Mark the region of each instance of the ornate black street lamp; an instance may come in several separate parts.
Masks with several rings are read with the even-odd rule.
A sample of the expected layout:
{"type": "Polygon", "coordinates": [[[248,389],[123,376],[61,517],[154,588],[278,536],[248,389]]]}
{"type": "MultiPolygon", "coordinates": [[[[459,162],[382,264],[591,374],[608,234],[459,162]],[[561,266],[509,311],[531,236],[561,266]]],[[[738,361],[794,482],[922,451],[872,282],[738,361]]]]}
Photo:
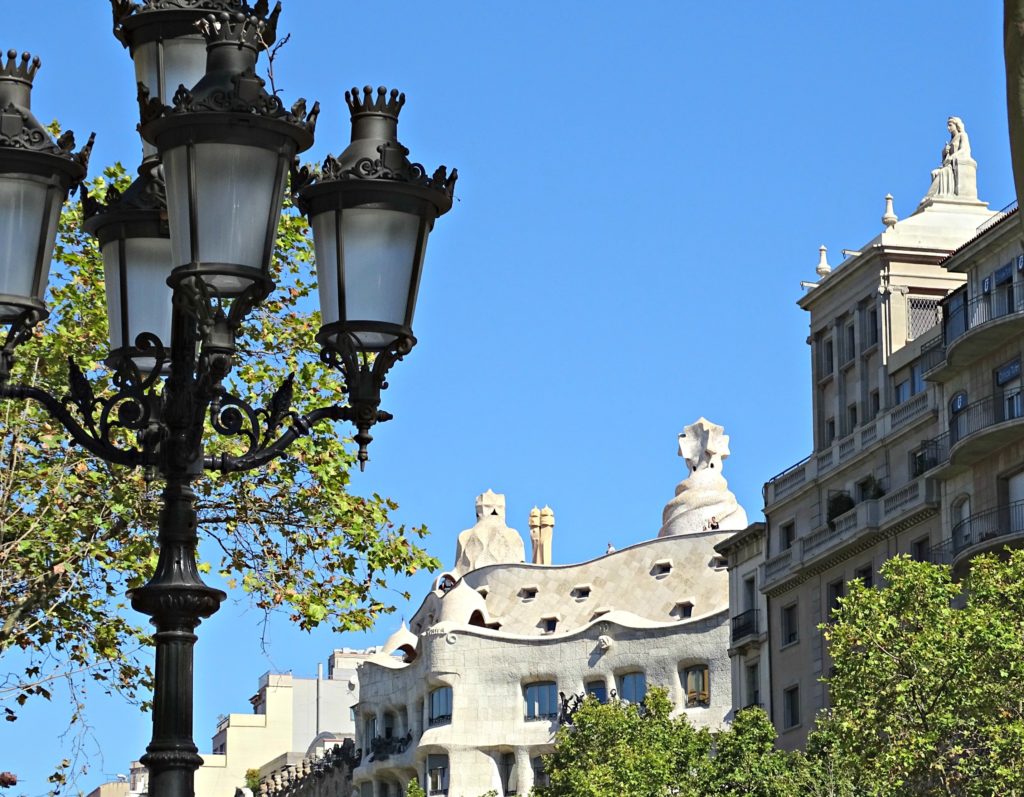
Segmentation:
{"type": "Polygon", "coordinates": [[[216,611],[226,594],[203,584],[196,567],[197,519],[192,483],[205,470],[230,472],[254,469],[283,454],[290,444],[320,422],[348,420],[356,424],[360,465],[365,464],[370,426],[391,416],[378,409],[388,369],[415,345],[412,321],[427,237],[437,217],[450,210],[456,174],[441,168],[429,176],[397,141],[397,117],[405,96],[383,90],[347,93],[353,124],[352,143],[338,159],[329,158],[321,171],[300,167],[295,155],[311,146],[319,107],[300,100],[287,109],[255,73],[258,54],[272,42],[279,7],[270,12],[266,0],[251,8],[242,0],[113,0],[116,35],[131,50],[140,84],[141,131],[147,143],[139,178],[122,194],[110,190],[102,203],[83,195],[87,228],[98,240],[105,267],[114,394],[98,397],[84,374],[70,362],[70,393],[62,400],[37,387],[10,383],[15,349],[47,315],[43,299],[61,204],[85,175],[91,142],[77,155],[70,132],[54,142],[29,111],[31,83],[40,62],[11,52],[0,66],[0,321],[10,328],[0,355],[0,398],[31,399],[43,405],[84,449],[115,465],[146,468],[165,482],[158,531],[159,557],[153,579],[130,594],[133,607],[153,618],[156,653],[153,738],[142,761],[150,771],[150,793],[158,797],[192,797],[195,770],[202,763],[193,740],[192,668],[196,626],[216,611]],[[314,233],[324,324],[318,335],[323,362],[342,370],[350,403],[323,407],[301,416],[291,409],[292,380],[285,381],[261,410],[228,393],[223,383],[232,367],[239,324],[274,288],[270,265],[289,170],[300,207],[310,218],[314,233]],[[204,449],[204,426],[208,420],[219,434],[241,436],[249,446],[241,455],[215,454],[204,449]]]}

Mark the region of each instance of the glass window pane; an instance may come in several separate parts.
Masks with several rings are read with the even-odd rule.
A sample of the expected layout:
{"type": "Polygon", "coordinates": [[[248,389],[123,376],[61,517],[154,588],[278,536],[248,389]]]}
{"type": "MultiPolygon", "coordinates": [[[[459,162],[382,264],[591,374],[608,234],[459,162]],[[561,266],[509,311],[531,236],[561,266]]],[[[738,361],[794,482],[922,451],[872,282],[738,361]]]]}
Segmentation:
{"type": "Polygon", "coordinates": [[[539,682],[524,686],[525,714],[526,719],[539,719],[555,717],[558,713],[558,705],[557,688],[555,682],[539,682]]]}

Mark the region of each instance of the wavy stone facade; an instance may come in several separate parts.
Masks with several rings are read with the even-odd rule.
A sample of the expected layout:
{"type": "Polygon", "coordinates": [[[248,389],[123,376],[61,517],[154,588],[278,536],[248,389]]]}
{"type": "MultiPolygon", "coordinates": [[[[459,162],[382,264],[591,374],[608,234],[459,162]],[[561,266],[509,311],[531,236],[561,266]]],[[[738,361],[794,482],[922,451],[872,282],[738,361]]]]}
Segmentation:
{"type": "MultiPolygon", "coordinates": [[[[726,529],[708,529],[649,540],[580,564],[554,566],[503,560],[475,567],[464,561],[462,545],[458,570],[440,575],[407,628],[403,625],[359,670],[361,700],[357,709],[357,744],[364,754],[352,777],[355,797],[400,797],[411,779],[418,778],[429,794],[476,797],[488,791],[524,795],[544,776],[540,757],[552,750],[554,733],[569,718],[577,695],[592,692],[600,699],[640,699],[648,686],[665,687],[678,708],[698,727],[719,728],[728,720],[731,704],[727,573],[713,546],[730,536],[726,529]]],[[[493,537],[498,519],[504,527],[504,499],[490,492],[478,498],[478,523],[493,537]]],[[[461,540],[480,535],[463,533],[461,540]]]]}

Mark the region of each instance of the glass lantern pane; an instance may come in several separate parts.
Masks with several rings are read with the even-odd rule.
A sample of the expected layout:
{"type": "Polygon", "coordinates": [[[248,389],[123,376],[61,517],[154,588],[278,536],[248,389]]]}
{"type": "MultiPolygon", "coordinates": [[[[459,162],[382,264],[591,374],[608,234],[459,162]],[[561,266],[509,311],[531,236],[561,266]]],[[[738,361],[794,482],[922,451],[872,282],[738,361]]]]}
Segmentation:
{"type": "Polygon", "coordinates": [[[338,288],[337,237],[338,213],[334,210],[313,216],[311,220],[314,242],[322,324],[332,324],[338,321],[340,316],[338,288]]]}
{"type": "Polygon", "coordinates": [[[120,271],[118,241],[107,242],[102,251],[104,260],[110,340],[111,349],[115,350],[124,346],[133,346],[138,335],[143,332],[155,334],[166,347],[170,345],[172,293],[166,281],[171,270],[170,241],[164,238],[130,238],[125,241],[127,283],[128,333],[127,340],[123,336],[123,328],[120,271]]]}
{"type": "Polygon", "coordinates": [[[196,145],[197,193],[200,205],[199,222],[200,261],[211,263],[232,263],[261,269],[266,265],[263,260],[267,227],[272,204],[282,205],[283,194],[273,195],[281,168],[276,152],[256,147],[205,143],[196,145]]]}
{"type": "Polygon", "coordinates": [[[182,84],[189,90],[205,75],[207,55],[206,41],[198,34],[194,36],[184,36],[168,39],[163,42],[164,76],[164,84],[162,94],[165,104],[170,104],[170,100],[182,84]]]}
{"type": "MultiPolygon", "coordinates": [[[[47,184],[42,178],[19,174],[7,174],[0,177],[0,292],[24,298],[42,298],[41,290],[45,289],[45,279],[37,286],[36,273],[39,256],[40,239],[46,224],[44,272],[48,272],[49,258],[52,252],[56,228],[55,213],[59,213],[59,201],[62,197],[55,191],[52,203],[47,207],[47,184]]],[[[9,312],[6,317],[15,315],[9,312]]]]}
{"type": "Polygon", "coordinates": [[[168,219],[171,237],[172,264],[176,267],[189,264],[192,259],[190,241],[190,231],[188,165],[188,149],[185,145],[166,151],[163,156],[166,186],[168,219]]]}
{"type": "MultiPolygon", "coordinates": [[[[194,147],[197,208],[197,249],[194,261],[205,264],[229,264],[264,270],[269,266],[264,257],[268,222],[276,226],[283,200],[285,165],[273,151],[251,146],[215,143],[196,143],[194,147]]],[[[164,153],[169,221],[172,233],[172,256],[176,266],[192,263],[190,229],[188,147],[176,147],[164,153]]],[[[246,279],[212,275],[206,281],[210,286],[228,296],[235,295],[250,284],[246,279]]]]}
{"type": "MultiPolygon", "coordinates": [[[[149,90],[151,99],[159,96],[166,105],[166,99],[159,82],[158,63],[158,42],[152,41],[136,47],[133,52],[132,57],[135,69],[136,82],[144,85],[149,90]]],[[[144,158],[156,154],[157,150],[154,146],[142,139],[144,158]]]]}
{"type": "MultiPolygon", "coordinates": [[[[420,220],[418,216],[393,210],[358,208],[343,211],[342,216],[342,235],[345,300],[345,319],[349,321],[375,321],[404,324],[414,263],[420,220]]],[[[372,345],[365,335],[362,342],[372,345]]]]}
{"type": "Polygon", "coordinates": [[[43,244],[43,250],[44,254],[41,268],[37,276],[37,282],[34,289],[36,297],[42,300],[48,284],[48,276],[51,264],[60,219],[60,215],[66,195],[63,191],[55,190],[48,194],[49,205],[47,226],[43,244]]]}

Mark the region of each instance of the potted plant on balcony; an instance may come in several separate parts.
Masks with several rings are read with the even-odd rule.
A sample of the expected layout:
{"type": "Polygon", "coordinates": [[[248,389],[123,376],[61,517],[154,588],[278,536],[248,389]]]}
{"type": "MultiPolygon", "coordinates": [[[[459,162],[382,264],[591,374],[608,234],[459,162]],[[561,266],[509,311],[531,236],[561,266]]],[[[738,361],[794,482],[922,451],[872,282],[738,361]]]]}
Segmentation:
{"type": "Polygon", "coordinates": [[[855,503],[849,492],[845,491],[835,491],[829,493],[827,504],[827,522],[831,531],[835,529],[835,519],[854,508],[855,503]]]}

